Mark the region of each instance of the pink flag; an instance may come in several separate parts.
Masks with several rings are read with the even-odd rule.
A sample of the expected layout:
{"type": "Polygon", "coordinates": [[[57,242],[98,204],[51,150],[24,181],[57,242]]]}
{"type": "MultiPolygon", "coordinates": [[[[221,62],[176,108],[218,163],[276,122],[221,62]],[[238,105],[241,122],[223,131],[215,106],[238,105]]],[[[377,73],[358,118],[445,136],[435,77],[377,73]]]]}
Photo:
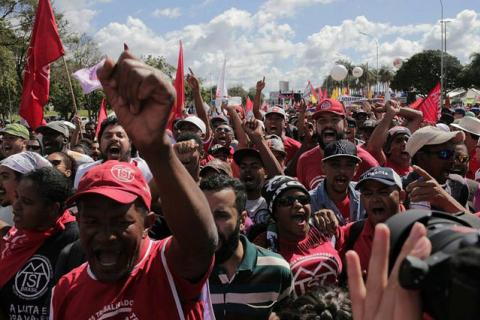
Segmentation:
{"type": "Polygon", "coordinates": [[[326,87],[324,90],[323,97],[323,99],[328,99],[328,91],[326,87]]]}
{"type": "Polygon", "coordinates": [[[438,84],[431,90],[426,99],[415,108],[416,109],[422,111],[423,115],[424,122],[435,124],[438,119],[439,110],[440,106],[440,83],[436,83],[438,84]]]}
{"type": "Polygon", "coordinates": [[[92,67],[78,70],[74,74],[73,72],[73,77],[79,81],[82,88],[84,94],[88,94],[98,89],[102,88],[101,84],[97,77],[97,70],[104,65],[105,59],[104,59],[92,67]]]}
{"type": "Polygon", "coordinates": [[[322,91],[322,89],[320,86],[318,89],[318,100],[319,102],[323,100],[324,99],[322,91]]]}

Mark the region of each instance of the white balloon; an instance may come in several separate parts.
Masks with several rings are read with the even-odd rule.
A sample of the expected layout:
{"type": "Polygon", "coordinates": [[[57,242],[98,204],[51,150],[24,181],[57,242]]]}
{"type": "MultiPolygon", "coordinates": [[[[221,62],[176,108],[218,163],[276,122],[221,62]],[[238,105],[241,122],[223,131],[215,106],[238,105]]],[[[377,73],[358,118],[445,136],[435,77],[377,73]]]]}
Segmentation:
{"type": "Polygon", "coordinates": [[[363,70],[362,68],[357,66],[358,67],[355,67],[352,71],[352,75],[356,78],[360,78],[363,74],[363,70]]]}
{"type": "Polygon", "coordinates": [[[330,74],[332,78],[336,81],[342,81],[347,76],[348,72],[347,68],[345,66],[341,65],[335,65],[332,69],[330,74]]]}

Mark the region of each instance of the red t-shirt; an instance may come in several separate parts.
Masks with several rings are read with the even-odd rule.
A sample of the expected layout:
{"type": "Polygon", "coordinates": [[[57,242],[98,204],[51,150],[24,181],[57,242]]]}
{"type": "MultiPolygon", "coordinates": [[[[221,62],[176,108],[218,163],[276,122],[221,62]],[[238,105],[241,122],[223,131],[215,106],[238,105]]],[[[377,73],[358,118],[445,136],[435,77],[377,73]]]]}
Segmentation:
{"type": "MultiPolygon", "coordinates": [[[[302,184],[310,190],[314,189],[324,177],[321,162],[323,158],[323,151],[317,146],[301,155],[297,163],[297,177],[302,184]]],[[[357,156],[362,159],[359,169],[353,179],[353,181],[358,181],[359,177],[366,171],[372,167],[379,166],[378,161],[368,152],[362,148],[357,146],[357,156]]]]}
{"type": "Polygon", "coordinates": [[[286,159],[285,163],[288,164],[288,163],[294,156],[301,146],[300,142],[292,138],[285,136],[283,139],[284,146],[286,154],[286,159]]]}
{"type": "MultiPolygon", "coordinates": [[[[161,248],[170,238],[159,241],[154,241],[147,238],[143,244],[139,261],[127,278],[113,283],[104,283],[96,280],[88,264],[84,264],[62,277],[52,291],[52,298],[51,319],[86,319],[90,320],[113,319],[179,319],[178,313],[174,299],[161,258],[161,248]]],[[[169,267],[186,319],[203,319],[203,304],[200,298],[201,290],[208,278],[209,272],[206,273],[202,280],[194,284],[180,277],[169,267]]]]}
{"type": "Polygon", "coordinates": [[[477,160],[476,157],[476,153],[475,148],[472,153],[468,156],[470,156],[469,165],[469,169],[466,175],[466,178],[470,179],[475,180],[475,174],[478,169],[480,169],[480,165],[477,160]]]}
{"type": "MultiPolygon", "coordinates": [[[[336,284],[338,275],[342,272],[342,263],[339,255],[332,243],[324,238],[316,228],[311,227],[306,238],[300,242],[291,243],[286,241],[280,236],[278,238],[279,248],[279,252],[290,265],[293,276],[295,293],[301,295],[307,292],[324,285],[332,284],[336,284]]],[[[265,247],[266,241],[266,231],[257,237],[254,241],[255,244],[265,247]]]]}
{"type": "Polygon", "coordinates": [[[338,208],[346,222],[348,223],[350,220],[350,201],[348,193],[347,195],[343,200],[339,202],[335,202],[336,207],[338,208]]]}
{"type": "Polygon", "coordinates": [[[392,162],[391,162],[387,159],[384,165],[386,167],[388,167],[392,169],[400,176],[404,176],[408,174],[413,171],[413,167],[412,166],[404,167],[399,166],[396,164],[392,162]]]}

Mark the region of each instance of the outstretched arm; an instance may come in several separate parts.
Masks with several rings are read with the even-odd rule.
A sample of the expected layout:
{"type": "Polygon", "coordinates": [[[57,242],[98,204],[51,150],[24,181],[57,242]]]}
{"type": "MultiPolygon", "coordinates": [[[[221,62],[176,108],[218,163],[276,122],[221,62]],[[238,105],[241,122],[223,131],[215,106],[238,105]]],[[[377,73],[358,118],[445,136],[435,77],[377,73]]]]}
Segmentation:
{"type": "Polygon", "coordinates": [[[175,90],[166,76],[158,70],[145,64],[134,56],[128,51],[124,51],[116,64],[110,59],[106,60],[104,66],[97,72],[110,104],[117,115],[119,122],[124,128],[134,144],[145,158],[155,179],[162,202],[162,207],[167,222],[173,233],[173,238],[168,251],[166,252],[168,263],[178,276],[194,281],[205,275],[212,261],[218,239],[217,233],[207,200],[190,175],[177,157],[165,133],[169,116],[176,99],[175,90]]]}

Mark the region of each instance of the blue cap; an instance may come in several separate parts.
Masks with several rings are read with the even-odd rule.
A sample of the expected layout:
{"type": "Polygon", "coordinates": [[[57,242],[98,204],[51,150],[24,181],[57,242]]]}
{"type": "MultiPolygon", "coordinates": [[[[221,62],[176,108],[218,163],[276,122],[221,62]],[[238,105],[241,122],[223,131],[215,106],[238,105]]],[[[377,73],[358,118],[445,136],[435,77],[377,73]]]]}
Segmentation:
{"type": "Polygon", "coordinates": [[[356,190],[359,190],[366,181],[376,181],[389,186],[397,186],[402,190],[402,181],[400,177],[393,169],[386,167],[374,167],[362,174],[359,181],[355,187],[356,190]]]}

